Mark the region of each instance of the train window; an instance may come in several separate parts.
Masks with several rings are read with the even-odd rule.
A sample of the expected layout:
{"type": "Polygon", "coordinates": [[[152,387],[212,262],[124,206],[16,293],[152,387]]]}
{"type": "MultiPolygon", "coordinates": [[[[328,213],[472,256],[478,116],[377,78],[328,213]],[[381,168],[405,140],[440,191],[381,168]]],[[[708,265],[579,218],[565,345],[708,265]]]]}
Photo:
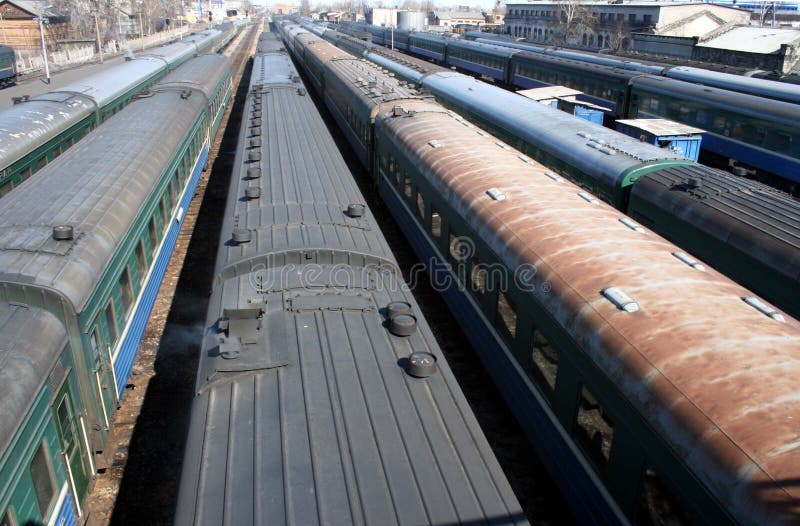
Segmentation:
{"type": "Polygon", "coordinates": [[[109,342],[112,348],[113,348],[115,344],[118,337],[118,333],[116,323],[116,319],[112,302],[110,299],[105,310],[106,326],[107,324],[109,338],[109,342]]]}
{"type": "Polygon", "coordinates": [[[166,196],[160,200],[160,210],[162,223],[164,230],[169,226],[167,221],[168,217],[166,200],[166,196]]]}
{"type": "Polygon", "coordinates": [[[449,253],[453,261],[458,264],[462,263],[464,260],[464,253],[467,244],[451,227],[449,234],[449,253]]]}
{"type": "Polygon", "coordinates": [[[62,152],[62,147],[60,146],[56,146],[58,147],[54,148],[53,153],[54,158],[59,156],[62,152]]]}
{"type": "Polygon", "coordinates": [[[533,379],[545,393],[551,398],[554,393],[558,367],[559,355],[555,348],[552,347],[547,339],[538,329],[534,329],[532,339],[532,343],[531,358],[533,367],[531,371],[531,375],[533,379]]]}
{"type": "Polygon", "coordinates": [[[416,201],[418,214],[421,220],[424,222],[426,215],[426,208],[424,199],[422,193],[418,191],[416,201]]]}
{"type": "Polygon", "coordinates": [[[390,155],[389,158],[388,169],[389,173],[393,175],[395,172],[396,167],[394,157],[390,155]]]}
{"type": "Polygon", "coordinates": [[[67,142],[67,146],[70,147],[74,145],[74,138],[70,137],[67,142]]]}
{"type": "Polygon", "coordinates": [[[151,249],[152,249],[154,253],[158,245],[158,238],[156,222],[154,215],[150,221],[148,226],[149,232],[149,237],[151,249]]]}
{"type": "Polygon", "coordinates": [[[776,139],[775,144],[777,151],[782,152],[788,152],[790,149],[792,141],[792,137],[790,135],[783,133],[776,133],[776,139]]]}
{"type": "Polygon", "coordinates": [[[764,128],[756,127],[753,131],[753,137],[752,141],[756,144],[762,144],[766,136],[766,131],[764,128]]]}
{"type": "Polygon", "coordinates": [[[659,99],[651,97],[649,100],[649,106],[650,110],[657,111],[659,111],[660,107],[660,103],[659,99]]]}
{"type": "Polygon", "coordinates": [[[488,272],[486,266],[480,262],[477,257],[472,257],[471,277],[471,285],[472,291],[481,294],[485,294],[487,289],[487,278],[488,272]]]}
{"type": "Polygon", "coordinates": [[[437,239],[441,237],[441,218],[440,214],[436,211],[432,209],[431,214],[431,234],[437,239]]]}
{"type": "Polygon", "coordinates": [[[643,474],[637,513],[635,519],[635,524],[643,526],[653,526],[665,524],[677,526],[692,523],[692,518],[676,497],[663,483],[655,471],[650,467],[646,467],[643,474]]]}
{"type": "Polygon", "coordinates": [[[34,492],[42,518],[46,519],[56,496],[55,489],[55,482],[51,462],[47,451],[47,447],[44,440],[42,440],[32,458],[29,470],[33,482],[34,492]]]}
{"type": "Polygon", "coordinates": [[[46,156],[41,158],[40,158],[37,164],[37,170],[41,170],[43,167],[47,165],[48,161],[46,156]]]}
{"type": "Polygon", "coordinates": [[[498,291],[497,309],[495,323],[505,329],[507,334],[513,339],[516,335],[517,315],[515,308],[506,294],[502,291],[498,291]]]}
{"type": "Polygon", "coordinates": [[[56,410],[58,429],[60,434],[62,446],[62,450],[71,456],[77,444],[77,439],[73,422],[72,410],[68,396],[64,394],[56,410]]]}
{"type": "Polygon", "coordinates": [[[8,507],[0,520],[0,526],[17,526],[17,522],[14,515],[11,507],[8,507]]]}
{"type": "Polygon", "coordinates": [[[13,182],[14,181],[8,181],[0,187],[0,197],[4,196],[10,192],[13,188],[14,187],[13,182]]]}
{"type": "Polygon", "coordinates": [[[133,292],[130,277],[129,269],[126,267],[123,271],[119,279],[118,283],[120,290],[124,313],[127,315],[133,303],[133,292]]]}
{"type": "Polygon", "coordinates": [[[173,207],[177,204],[179,197],[178,182],[177,178],[171,178],[170,183],[170,188],[169,190],[171,207],[173,207]]]}
{"type": "Polygon", "coordinates": [[[731,137],[736,138],[741,138],[743,134],[743,127],[742,123],[738,122],[734,122],[732,127],[731,130],[731,137]]]}
{"type": "Polygon", "coordinates": [[[708,115],[706,111],[704,110],[698,110],[696,114],[695,121],[699,124],[706,124],[708,120],[708,115]]]}
{"type": "Polygon", "coordinates": [[[147,271],[144,243],[141,239],[135,248],[135,254],[137,265],[138,276],[140,281],[143,281],[146,275],[146,269],[147,271]]]}
{"type": "Polygon", "coordinates": [[[100,346],[100,340],[97,327],[92,330],[90,337],[90,345],[92,352],[92,357],[95,363],[94,364],[95,370],[97,370],[101,367],[100,346]]]}
{"type": "Polygon", "coordinates": [[[413,190],[411,178],[407,175],[405,175],[403,181],[403,191],[404,195],[408,198],[412,198],[413,190]]]}
{"type": "Polygon", "coordinates": [[[719,116],[719,115],[714,117],[713,123],[713,127],[718,130],[722,130],[725,128],[726,124],[726,118],[723,116],[719,116]]]}
{"type": "Polygon", "coordinates": [[[581,395],[576,420],[577,425],[575,431],[578,440],[598,467],[604,467],[609,458],[613,439],[614,429],[612,422],[592,393],[584,386],[581,391],[581,395]]]}

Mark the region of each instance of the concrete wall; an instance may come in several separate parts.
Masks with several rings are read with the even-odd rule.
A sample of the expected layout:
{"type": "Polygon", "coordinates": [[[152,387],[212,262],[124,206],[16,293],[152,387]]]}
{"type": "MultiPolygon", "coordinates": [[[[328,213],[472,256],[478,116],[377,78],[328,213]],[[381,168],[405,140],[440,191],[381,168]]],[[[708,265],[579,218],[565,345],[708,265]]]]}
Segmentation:
{"type": "Polygon", "coordinates": [[[641,53],[654,54],[686,58],[691,58],[693,54],[693,47],[699,40],[695,37],[684,37],[653,35],[647,34],[635,33],[632,35],[633,41],[633,51],[641,53]]]}

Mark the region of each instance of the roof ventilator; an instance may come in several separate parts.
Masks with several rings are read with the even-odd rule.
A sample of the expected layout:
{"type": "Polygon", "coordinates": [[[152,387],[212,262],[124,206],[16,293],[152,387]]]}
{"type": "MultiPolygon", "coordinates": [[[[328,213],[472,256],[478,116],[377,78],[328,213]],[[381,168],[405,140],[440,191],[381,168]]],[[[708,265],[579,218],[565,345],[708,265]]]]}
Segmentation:
{"type": "Polygon", "coordinates": [[[399,117],[403,115],[404,114],[404,110],[402,106],[393,106],[392,111],[392,116],[395,117],[399,117]]]}
{"type": "Polygon", "coordinates": [[[258,150],[252,150],[248,152],[248,157],[249,161],[253,162],[260,161],[261,157],[261,152],[258,150]]]}
{"type": "Polygon", "coordinates": [[[491,188],[485,192],[494,200],[497,201],[503,201],[507,199],[507,195],[500,190],[496,188],[491,188]]]}
{"type": "Polygon", "coordinates": [[[252,126],[260,126],[261,124],[261,118],[253,118],[252,121],[252,126]]]}
{"type": "Polygon", "coordinates": [[[252,233],[249,229],[239,228],[234,228],[232,235],[232,240],[237,244],[242,244],[250,242],[252,238],[252,233]]]}
{"type": "Polygon", "coordinates": [[[72,226],[66,225],[58,225],[53,227],[52,236],[56,241],[71,240],[74,236],[74,230],[72,226]]]}
{"type": "Polygon", "coordinates": [[[595,198],[589,194],[585,192],[578,192],[578,194],[581,198],[590,203],[595,205],[599,205],[599,201],[595,198]]]}
{"type": "Polygon", "coordinates": [[[576,134],[579,136],[586,139],[590,139],[593,137],[588,132],[584,131],[581,131],[576,134]]]}
{"type": "Polygon", "coordinates": [[[247,169],[247,175],[248,179],[256,179],[261,177],[262,172],[260,167],[251,167],[247,169]]]}
{"type": "Polygon", "coordinates": [[[698,177],[689,177],[687,181],[687,186],[690,188],[694,189],[702,187],[702,180],[698,177]]]}
{"type": "Polygon", "coordinates": [[[500,141],[496,141],[495,144],[499,147],[505,150],[508,150],[509,148],[510,147],[506,144],[500,141]]]}
{"type": "Polygon", "coordinates": [[[705,267],[699,262],[685,253],[681,252],[673,252],[672,255],[684,263],[693,268],[700,271],[705,271],[705,267]]]}
{"type": "Polygon", "coordinates": [[[645,229],[632,220],[626,217],[624,217],[619,219],[620,222],[632,230],[638,233],[643,234],[645,233],[645,229]]]}
{"type": "Polygon", "coordinates": [[[260,137],[254,137],[256,138],[251,138],[249,142],[251,148],[257,148],[261,147],[262,141],[260,137]]]}
{"type": "Polygon", "coordinates": [[[248,200],[257,199],[261,196],[261,188],[257,186],[248,186],[245,190],[245,196],[248,200]]]}
{"type": "Polygon", "coordinates": [[[561,177],[550,171],[546,171],[545,170],[544,175],[556,182],[561,182],[563,181],[561,177]]]}
{"type": "Polygon", "coordinates": [[[631,313],[641,310],[639,304],[618,287],[609,287],[602,290],[602,295],[619,309],[631,313]]]}
{"type": "Polygon", "coordinates": [[[365,212],[365,204],[353,203],[348,205],[347,211],[347,215],[353,218],[358,218],[363,216],[365,212]]]}
{"type": "Polygon", "coordinates": [[[183,90],[180,95],[181,99],[187,99],[192,95],[192,91],[190,90],[183,90]]]}
{"type": "Polygon", "coordinates": [[[528,164],[529,164],[533,161],[531,159],[526,156],[522,155],[519,155],[518,158],[522,161],[528,164]]]}
{"type": "Polygon", "coordinates": [[[411,305],[406,302],[390,302],[386,308],[386,312],[389,323],[388,327],[390,332],[397,336],[404,337],[409,336],[417,331],[417,319],[412,313],[411,305]]]}
{"type": "Polygon", "coordinates": [[[436,358],[433,354],[426,352],[414,352],[408,358],[406,372],[411,376],[418,378],[426,378],[436,373],[437,369],[436,364],[436,358]]]}
{"type": "Polygon", "coordinates": [[[780,312],[766,304],[758,298],[753,296],[746,297],[742,297],[743,301],[763,314],[777,321],[784,323],[785,319],[783,315],[780,312]]]}
{"type": "Polygon", "coordinates": [[[428,143],[432,148],[438,148],[442,146],[442,145],[439,141],[435,140],[428,141],[428,143]]]}

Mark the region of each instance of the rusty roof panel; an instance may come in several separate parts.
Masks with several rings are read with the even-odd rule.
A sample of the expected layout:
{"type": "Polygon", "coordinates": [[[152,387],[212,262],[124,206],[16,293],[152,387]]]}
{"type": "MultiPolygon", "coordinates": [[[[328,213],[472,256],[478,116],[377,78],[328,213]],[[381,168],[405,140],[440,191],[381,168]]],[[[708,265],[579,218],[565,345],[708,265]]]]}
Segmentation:
{"type": "Polygon", "coordinates": [[[782,324],[742,301],[752,293],[712,270],[699,271],[672,255],[679,249],[651,231],[638,232],[621,223],[622,213],[603,203],[592,203],[580,197],[581,189],[562,179],[552,180],[544,166],[522,160],[518,151],[497,146],[496,140],[461,124],[455,117],[423,102],[406,102],[403,109],[417,111],[412,117],[394,117],[384,110],[376,120],[383,134],[414,160],[434,186],[510,269],[525,264],[536,266],[536,284],[549,283],[550,289],[537,288],[536,297],[582,349],[602,369],[653,428],[658,432],[735,517],[751,521],[785,519],[788,513],[799,513],[800,487],[792,483],[800,477],[800,411],[796,379],[800,373],[800,323],[788,317],[782,324]],[[639,312],[624,312],[600,293],[610,286],[618,287],[638,303],[639,312]],[[492,187],[504,192],[506,200],[496,201],[486,193],[492,187]],[[432,139],[441,143],[431,148],[432,139]]]}

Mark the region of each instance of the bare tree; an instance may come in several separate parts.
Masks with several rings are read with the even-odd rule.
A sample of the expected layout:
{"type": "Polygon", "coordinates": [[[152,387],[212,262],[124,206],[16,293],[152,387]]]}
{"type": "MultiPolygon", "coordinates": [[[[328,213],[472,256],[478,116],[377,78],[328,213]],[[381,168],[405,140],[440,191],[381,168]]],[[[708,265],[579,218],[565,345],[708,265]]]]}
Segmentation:
{"type": "Polygon", "coordinates": [[[311,9],[309,0],[301,0],[300,8],[300,12],[302,16],[308,17],[311,13],[311,9]]]}
{"type": "Polygon", "coordinates": [[[558,22],[554,37],[557,44],[564,45],[573,45],[579,43],[581,35],[589,32],[593,29],[595,22],[591,6],[586,3],[585,0],[559,0],[558,3],[557,22],[558,22]]]}

